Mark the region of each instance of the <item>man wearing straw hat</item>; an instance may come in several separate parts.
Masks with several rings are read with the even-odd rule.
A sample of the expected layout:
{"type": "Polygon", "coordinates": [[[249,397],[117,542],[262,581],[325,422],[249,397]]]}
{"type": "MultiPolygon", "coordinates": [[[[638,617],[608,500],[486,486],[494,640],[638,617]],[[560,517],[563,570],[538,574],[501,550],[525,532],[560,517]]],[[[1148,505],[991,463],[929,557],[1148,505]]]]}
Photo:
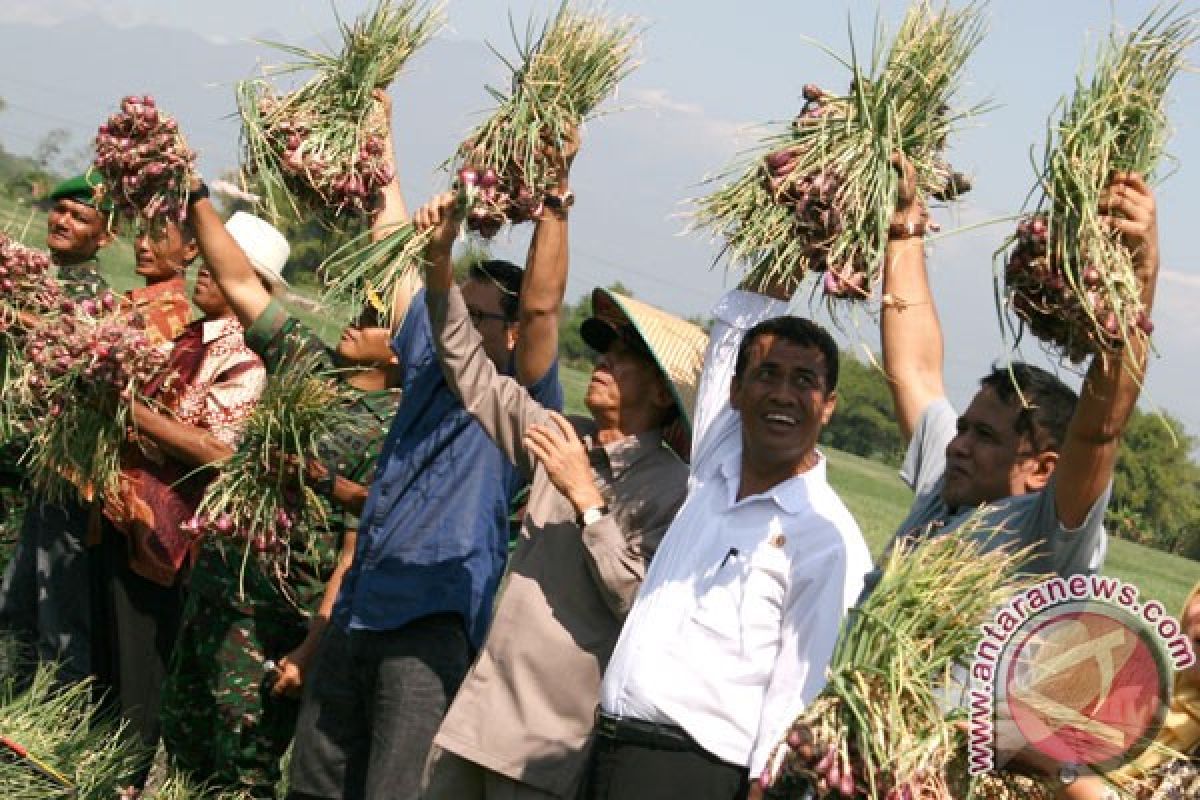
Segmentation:
{"type": "Polygon", "coordinates": [[[787,296],[781,288],[770,297],[748,291],[732,290],[717,304],[696,405],[691,472],[687,499],[665,534],[617,642],[602,683],[593,750],[581,795],[591,800],[630,798],[726,799],[762,796],[759,778],[794,717],[821,691],[842,618],[858,596],[872,561],[858,526],[825,478],[826,461],[815,445],[836,404],[838,349],[828,332],[809,320],[787,315],[787,296]]]}
{"type": "MultiPolygon", "coordinates": [[[[500,374],[485,355],[460,291],[453,285],[450,251],[457,226],[453,195],[444,195],[416,213],[417,228],[436,230],[428,250],[427,299],[441,363],[451,387],[507,457],[532,479],[529,500],[506,584],[484,647],[456,696],[437,735],[426,767],[422,795],[427,800],[572,797],[585,762],[601,674],[650,558],[686,492],[686,442],[705,339],[701,328],[640,302],[599,288],[593,294],[593,316],[582,324],[583,339],[600,355],[585,397],[592,419],[569,420],[537,403],[521,385],[500,374]]],[[[565,284],[566,248],[555,262],[535,264],[526,271],[522,297],[534,296],[544,287],[565,284]]],[[[548,332],[557,348],[557,331],[548,332]]]]}

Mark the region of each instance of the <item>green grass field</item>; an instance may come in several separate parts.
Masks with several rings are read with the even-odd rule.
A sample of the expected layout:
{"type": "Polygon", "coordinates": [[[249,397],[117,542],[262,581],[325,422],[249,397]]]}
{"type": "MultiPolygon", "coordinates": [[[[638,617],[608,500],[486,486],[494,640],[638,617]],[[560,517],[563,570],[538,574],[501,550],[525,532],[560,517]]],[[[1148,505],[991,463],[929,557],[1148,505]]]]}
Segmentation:
{"type": "MultiPolygon", "coordinates": [[[[877,557],[905,515],[913,495],[892,467],[851,454],[827,449],[830,480],[858,521],[872,553],[877,557]]],[[[1200,581],[1200,562],[1165,553],[1124,540],[1110,538],[1109,554],[1103,572],[1136,585],[1144,598],[1160,600],[1172,614],[1177,614],[1190,588],[1200,581]]],[[[586,413],[581,399],[589,377],[586,371],[564,366],[561,373],[568,410],[575,413],[586,413]]]]}

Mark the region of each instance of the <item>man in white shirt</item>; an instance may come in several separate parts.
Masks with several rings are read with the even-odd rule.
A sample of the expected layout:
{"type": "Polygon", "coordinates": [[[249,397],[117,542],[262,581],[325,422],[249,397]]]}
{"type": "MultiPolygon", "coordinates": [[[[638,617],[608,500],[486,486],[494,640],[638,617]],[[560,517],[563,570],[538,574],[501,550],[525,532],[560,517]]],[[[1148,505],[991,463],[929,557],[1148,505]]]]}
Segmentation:
{"type": "Polygon", "coordinates": [[[830,334],[811,321],[786,315],[787,302],[736,289],[718,302],[696,409],[692,468],[688,498],[665,535],[623,629],[603,681],[594,748],[583,795],[587,800],[761,797],[758,777],[795,716],[820,692],[842,618],[859,593],[872,561],[857,525],[826,480],[824,458],[816,449],[818,434],[835,409],[838,353],[830,334]]]}

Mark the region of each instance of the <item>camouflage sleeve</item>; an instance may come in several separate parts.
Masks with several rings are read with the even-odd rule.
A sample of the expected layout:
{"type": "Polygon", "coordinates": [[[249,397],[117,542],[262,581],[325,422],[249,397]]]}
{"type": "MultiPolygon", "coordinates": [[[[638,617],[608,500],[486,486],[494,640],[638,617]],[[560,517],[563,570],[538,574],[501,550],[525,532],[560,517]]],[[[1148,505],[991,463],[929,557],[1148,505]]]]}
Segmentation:
{"type": "MultiPolygon", "coordinates": [[[[332,437],[322,445],[323,457],[327,464],[335,468],[340,475],[364,486],[369,485],[392,417],[398,404],[399,392],[365,392],[357,398],[350,408],[358,418],[358,422],[350,426],[338,436],[332,437]]],[[[358,524],[357,516],[343,511],[342,516],[346,528],[355,529],[358,524]]]]}
{"type": "Polygon", "coordinates": [[[262,358],[268,374],[276,372],[284,361],[302,357],[310,354],[315,355],[322,369],[334,369],[333,357],[319,337],[286,310],[278,300],[273,298],[267,307],[245,331],[245,340],[248,346],[262,358]]]}
{"type": "Polygon", "coordinates": [[[98,271],[94,262],[83,262],[85,263],[59,268],[58,282],[63,293],[73,300],[78,301],[99,295],[109,286],[105,280],[98,271]]]}

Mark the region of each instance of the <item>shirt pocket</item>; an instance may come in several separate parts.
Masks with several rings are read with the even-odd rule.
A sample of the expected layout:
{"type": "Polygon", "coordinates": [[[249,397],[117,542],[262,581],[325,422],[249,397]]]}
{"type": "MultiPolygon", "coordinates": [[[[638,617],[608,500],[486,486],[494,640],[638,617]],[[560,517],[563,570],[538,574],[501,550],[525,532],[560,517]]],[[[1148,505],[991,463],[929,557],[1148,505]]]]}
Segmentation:
{"type": "Polygon", "coordinates": [[[772,654],[777,647],[780,635],[783,604],[787,588],[790,560],[782,548],[763,544],[750,553],[728,561],[713,577],[708,587],[699,597],[689,623],[690,633],[706,641],[708,646],[738,657],[752,657],[764,653],[772,654]]]}

